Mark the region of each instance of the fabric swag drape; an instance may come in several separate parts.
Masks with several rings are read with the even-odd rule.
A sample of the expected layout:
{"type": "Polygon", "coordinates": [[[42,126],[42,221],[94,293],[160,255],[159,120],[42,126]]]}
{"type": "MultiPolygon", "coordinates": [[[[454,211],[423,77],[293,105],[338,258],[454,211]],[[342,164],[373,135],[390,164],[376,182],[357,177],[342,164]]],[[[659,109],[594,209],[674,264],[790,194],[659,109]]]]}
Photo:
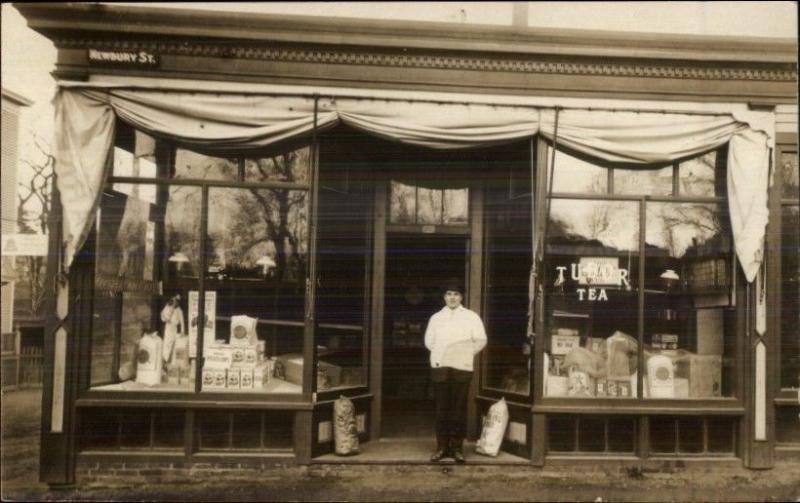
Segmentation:
{"type": "MultiPolygon", "coordinates": [[[[173,141],[181,147],[224,154],[249,151],[311,134],[314,127],[315,97],[134,88],[84,83],[61,86],[56,97],[56,170],[64,213],[63,231],[65,250],[64,263],[67,268],[91,229],[107,174],[107,159],[111,149],[117,118],[144,132],[173,141]]],[[[729,144],[727,186],[736,253],[748,281],[753,281],[761,263],[766,224],[770,134],[764,130],[729,113],[688,113],[607,111],[564,108],[559,114],[559,144],[602,160],[634,166],[670,162],[729,144]]],[[[552,138],[555,109],[522,106],[446,103],[392,99],[322,98],[317,100],[316,125],[318,132],[342,123],[372,135],[409,144],[438,149],[472,148],[500,144],[540,134],[552,138]]]]}

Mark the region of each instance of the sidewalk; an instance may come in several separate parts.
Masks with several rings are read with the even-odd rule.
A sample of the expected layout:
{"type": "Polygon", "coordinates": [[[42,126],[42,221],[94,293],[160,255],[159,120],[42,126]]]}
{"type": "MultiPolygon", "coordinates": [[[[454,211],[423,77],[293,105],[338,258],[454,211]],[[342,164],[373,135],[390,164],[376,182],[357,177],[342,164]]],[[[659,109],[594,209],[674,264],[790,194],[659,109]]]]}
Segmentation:
{"type": "Polygon", "coordinates": [[[3,395],[2,494],[3,501],[47,500],[73,501],[343,501],[695,501],[800,501],[800,462],[778,462],[773,470],[755,471],[739,468],[671,468],[658,471],[627,470],[598,463],[593,469],[497,465],[392,465],[316,464],[309,466],[277,466],[261,469],[242,467],[221,472],[201,466],[190,469],[185,477],[179,479],[153,469],[140,471],[141,477],[122,477],[104,485],[90,484],[68,491],[49,491],[46,485],[38,483],[39,412],[40,390],[10,392],[3,395]]]}

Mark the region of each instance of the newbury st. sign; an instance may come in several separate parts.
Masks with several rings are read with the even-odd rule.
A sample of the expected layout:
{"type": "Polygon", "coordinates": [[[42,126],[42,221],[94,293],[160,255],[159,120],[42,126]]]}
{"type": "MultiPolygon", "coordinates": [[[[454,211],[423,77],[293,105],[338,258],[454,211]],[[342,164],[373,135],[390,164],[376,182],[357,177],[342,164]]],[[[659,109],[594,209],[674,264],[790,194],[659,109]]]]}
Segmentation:
{"type": "Polygon", "coordinates": [[[113,51],[92,49],[88,49],[88,60],[90,64],[107,66],[138,67],[142,67],[153,68],[159,66],[159,60],[158,55],[144,50],[136,51],[113,51]]]}

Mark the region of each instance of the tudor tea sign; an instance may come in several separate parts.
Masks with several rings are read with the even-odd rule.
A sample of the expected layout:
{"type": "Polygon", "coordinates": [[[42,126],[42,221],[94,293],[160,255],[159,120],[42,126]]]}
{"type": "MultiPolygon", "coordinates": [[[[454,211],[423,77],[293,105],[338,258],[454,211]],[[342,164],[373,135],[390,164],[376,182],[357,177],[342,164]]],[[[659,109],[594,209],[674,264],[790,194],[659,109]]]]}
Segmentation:
{"type": "Polygon", "coordinates": [[[619,267],[618,259],[614,257],[582,257],[579,262],[570,264],[570,266],[556,266],[557,273],[556,286],[563,286],[566,282],[566,271],[569,270],[570,280],[577,281],[580,286],[576,288],[579,301],[608,301],[606,286],[617,286],[630,289],[629,270],[619,267]]]}

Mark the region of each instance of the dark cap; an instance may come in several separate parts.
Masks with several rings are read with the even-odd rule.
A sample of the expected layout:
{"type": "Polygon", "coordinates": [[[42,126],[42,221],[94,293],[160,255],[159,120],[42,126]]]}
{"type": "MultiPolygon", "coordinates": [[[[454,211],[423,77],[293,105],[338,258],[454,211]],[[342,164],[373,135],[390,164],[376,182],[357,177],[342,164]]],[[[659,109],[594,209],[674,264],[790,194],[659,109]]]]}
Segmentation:
{"type": "Polygon", "coordinates": [[[446,280],[443,285],[443,293],[446,293],[448,291],[455,291],[459,293],[463,296],[464,292],[464,287],[463,289],[462,283],[460,279],[455,277],[451,277],[446,280]]]}

